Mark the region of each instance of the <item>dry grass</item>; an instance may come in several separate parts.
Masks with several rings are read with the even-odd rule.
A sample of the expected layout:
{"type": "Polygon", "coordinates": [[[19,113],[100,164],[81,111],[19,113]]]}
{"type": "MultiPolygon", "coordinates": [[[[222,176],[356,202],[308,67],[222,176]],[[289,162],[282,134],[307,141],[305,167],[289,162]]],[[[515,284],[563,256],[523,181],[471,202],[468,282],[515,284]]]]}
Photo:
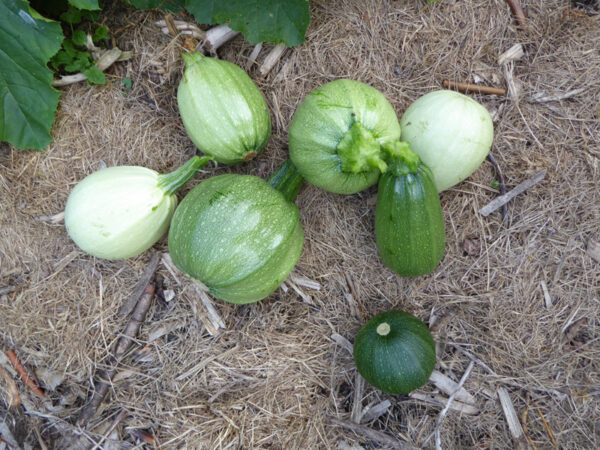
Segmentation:
{"type": "MultiPolygon", "coordinates": [[[[550,429],[560,448],[599,448],[600,347],[599,342],[600,267],[585,251],[587,239],[600,241],[600,182],[600,16],[586,16],[561,1],[522,1],[532,26],[528,32],[517,31],[505,1],[440,1],[432,6],[420,1],[312,1],[312,22],[304,45],[289,51],[265,80],[251,72],[273,111],[273,136],[263,155],[243,166],[209,170],[267,175],[286,157],[287,128],[297,106],[311,89],[338,77],[350,77],[373,85],[384,93],[399,114],[418,96],[440,87],[443,78],[502,85],[505,78],[496,58],[516,42],[524,44],[525,57],[515,63],[514,75],[522,87],[519,100],[480,96],[475,97],[497,115],[493,151],[511,188],[542,168],[549,170],[545,180],[511,202],[504,224],[498,212],[484,219],[476,211],[497,195],[489,186],[495,176],[488,161],[467,181],[442,194],[448,242],[444,261],[431,276],[404,280],[383,267],[376,254],[373,231],[375,188],[353,196],[332,195],[307,185],[297,200],[306,236],[305,249],[295,272],[322,283],[321,292],[311,291],[312,306],[291,291],[279,291],[259,304],[237,306],[214,301],[227,327],[212,337],[202,323],[203,308],[187,284],[178,285],[163,265],[158,268],[163,287],[177,293],[170,303],[156,299],[118,378],[92,424],[92,437],[104,431],[122,407],[128,412],[115,436],[124,447],[135,442],[131,429],[149,430],[163,448],[337,448],[346,444],[379,449],[379,444],[326,423],[327,415],[349,421],[356,375],[350,354],[329,338],[335,332],[351,340],[365,319],[356,302],[348,299],[347,273],[353,279],[359,300],[368,316],[393,308],[402,308],[426,320],[448,316],[439,333],[438,369],[458,381],[470,361],[460,347],[488,366],[476,365],[464,387],[476,397],[480,415],[463,417],[450,409],[441,431],[443,448],[508,448],[514,445],[494,390],[499,386],[507,387],[518,414],[527,413],[525,425],[529,439],[539,448],[552,448],[550,429]],[[579,87],[586,90],[571,99],[543,104],[526,101],[535,92],[559,93],[579,87]],[[465,254],[462,243],[468,238],[481,244],[480,255],[465,254]],[[554,306],[546,309],[540,282],[546,281],[554,306]],[[577,330],[566,328],[584,317],[577,330]]],[[[114,66],[107,87],[65,87],[53,132],[55,142],[43,153],[24,152],[0,146],[0,288],[8,287],[0,298],[0,334],[4,351],[12,347],[26,364],[37,369],[44,385],[49,369],[61,384],[48,392],[56,411],[36,420],[47,443],[59,437],[55,417],[71,422],[86,399],[96,368],[102,366],[126,322],[116,312],[139,278],[150,255],[120,262],[99,260],[78,252],[61,225],[35,219],[61,212],[73,185],[104,163],[141,165],[165,172],[182,163],[195,152],[179,120],[174,96],[181,68],[176,44],[152,25],[158,14],[121,12],[111,30],[133,24],[116,35],[119,47],[134,50],[134,60],[114,66]],[[126,75],[133,80],[133,90],[123,96],[119,81],[126,75]]],[[[361,398],[362,406],[387,399],[393,404],[387,413],[367,425],[425,448],[434,447],[433,430],[441,407],[401,396],[387,396],[367,386],[361,398]]],[[[239,38],[222,48],[220,57],[244,64],[253,47],[239,38]]],[[[5,385],[0,383],[0,397],[6,400],[5,385]]],[[[429,383],[419,392],[434,392],[429,383]]],[[[157,247],[166,251],[164,239],[157,247]]]]}

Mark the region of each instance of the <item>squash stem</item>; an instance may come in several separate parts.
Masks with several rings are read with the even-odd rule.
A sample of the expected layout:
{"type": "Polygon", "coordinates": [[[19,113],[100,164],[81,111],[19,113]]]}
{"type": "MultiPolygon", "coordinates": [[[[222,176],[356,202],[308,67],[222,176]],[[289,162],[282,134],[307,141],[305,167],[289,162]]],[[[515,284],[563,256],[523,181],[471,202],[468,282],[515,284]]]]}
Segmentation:
{"type": "Polygon", "coordinates": [[[197,171],[203,168],[212,158],[208,156],[204,156],[201,158],[197,156],[194,156],[182,166],[175,170],[169,173],[159,175],[158,180],[158,187],[162,189],[165,193],[165,195],[171,195],[178,191],[185,183],[195,175],[197,171]]]}
{"type": "Polygon", "coordinates": [[[353,173],[368,172],[374,169],[378,170],[383,173],[387,170],[387,164],[382,158],[380,145],[371,132],[364,127],[359,122],[355,122],[350,128],[339,143],[336,150],[341,162],[341,168],[343,172],[353,173]]]}
{"type": "Polygon", "coordinates": [[[284,162],[269,179],[268,182],[272,187],[282,193],[286,200],[293,202],[296,198],[305,179],[301,176],[296,167],[288,157],[284,162]]]}
{"type": "Polygon", "coordinates": [[[394,142],[387,144],[382,147],[388,158],[387,158],[390,166],[390,170],[397,176],[417,173],[419,165],[421,161],[419,156],[411,150],[409,142],[399,141],[394,141],[394,142]]]}
{"type": "Polygon", "coordinates": [[[391,330],[390,326],[387,322],[383,322],[379,324],[376,329],[377,334],[381,336],[386,336],[389,334],[391,330]]]}

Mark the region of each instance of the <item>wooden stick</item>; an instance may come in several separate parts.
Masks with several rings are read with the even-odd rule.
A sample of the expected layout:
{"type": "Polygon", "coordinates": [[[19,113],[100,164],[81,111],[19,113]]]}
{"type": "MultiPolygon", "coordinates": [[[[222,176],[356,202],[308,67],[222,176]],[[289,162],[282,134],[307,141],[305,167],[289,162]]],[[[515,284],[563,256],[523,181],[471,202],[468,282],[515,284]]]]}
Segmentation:
{"type": "Polygon", "coordinates": [[[443,82],[443,87],[446,89],[453,89],[463,93],[474,92],[490,95],[498,95],[502,96],[506,94],[506,89],[482,85],[478,85],[469,83],[458,82],[446,79],[443,82]]]}
{"type": "Polygon", "coordinates": [[[153,276],[157,268],[162,256],[162,252],[155,252],[152,256],[141,277],[135,286],[131,294],[124,303],[118,313],[120,317],[126,317],[132,312],[153,276]]]}
{"type": "Polygon", "coordinates": [[[407,445],[391,436],[386,433],[375,430],[366,426],[357,424],[352,422],[343,421],[332,417],[327,417],[326,419],[330,424],[344,428],[354,432],[355,433],[389,446],[393,449],[399,449],[414,450],[415,447],[407,445]]]}
{"type": "Polygon", "coordinates": [[[530,188],[534,185],[541,181],[545,176],[547,172],[546,169],[538,172],[531,178],[521,183],[513,189],[506,194],[498,197],[488,204],[479,210],[479,213],[484,216],[488,216],[494,211],[507,203],[512,199],[523,192],[530,188]]]}
{"type": "Polygon", "coordinates": [[[525,449],[529,448],[524,432],[513,405],[507,390],[504,388],[498,388],[497,393],[499,399],[505,416],[509,427],[509,430],[514,439],[516,449],[525,449]]]}
{"type": "MultiPolygon", "coordinates": [[[[101,56],[96,64],[95,64],[97,68],[103,72],[115,62],[121,58],[123,52],[116,47],[107,51],[101,56]]],[[[57,87],[65,86],[86,80],[87,76],[82,72],[76,74],[63,76],[59,78],[52,81],[52,86],[57,87]]]]}
{"type": "MultiPolygon", "coordinates": [[[[494,167],[498,178],[501,195],[505,195],[507,192],[505,181],[502,172],[498,163],[492,153],[488,153],[488,158],[494,167]]],[[[505,203],[502,207],[502,220],[506,219],[507,211],[507,206],[505,203]]]]}
{"type": "Polygon", "coordinates": [[[471,372],[474,366],[474,362],[470,361],[469,365],[461,378],[455,390],[449,398],[444,409],[440,413],[436,424],[435,433],[435,437],[436,449],[441,450],[441,441],[440,430],[443,420],[447,413],[452,403],[467,379],[471,372]]]}
{"type": "Polygon", "coordinates": [[[90,400],[81,411],[77,419],[78,425],[85,428],[93,416],[104,399],[112,382],[111,380],[116,373],[119,360],[126,352],[144,320],[153,299],[155,290],[154,284],[150,283],[146,287],[144,293],[139,300],[134,310],[131,318],[125,328],[123,334],[117,342],[115,349],[109,363],[109,368],[99,371],[96,382],[94,386],[94,392],[90,400]]]}
{"type": "Polygon", "coordinates": [[[554,448],[557,449],[559,448],[554,436],[540,408],[536,408],[541,418],[547,432],[550,438],[554,448]]]}
{"type": "Polygon", "coordinates": [[[34,394],[40,398],[44,398],[45,397],[44,393],[30,375],[25,367],[24,367],[14,351],[12,349],[5,352],[8,358],[15,369],[18,373],[23,383],[27,385],[34,393],[34,394]]]}
{"type": "Polygon", "coordinates": [[[277,44],[267,55],[259,68],[259,72],[262,77],[265,77],[272,69],[282,56],[284,52],[285,52],[287,48],[285,44],[277,44]]]}
{"type": "Polygon", "coordinates": [[[527,27],[527,19],[524,12],[522,8],[519,0],[506,0],[510,8],[512,13],[515,17],[517,24],[522,27],[527,27]]]}
{"type": "Polygon", "coordinates": [[[551,308],[553,304],[551,295],[550,295],[546,282],[543,280],[541,280],[540,283],[543,293],[546,308],[551,308]]]}

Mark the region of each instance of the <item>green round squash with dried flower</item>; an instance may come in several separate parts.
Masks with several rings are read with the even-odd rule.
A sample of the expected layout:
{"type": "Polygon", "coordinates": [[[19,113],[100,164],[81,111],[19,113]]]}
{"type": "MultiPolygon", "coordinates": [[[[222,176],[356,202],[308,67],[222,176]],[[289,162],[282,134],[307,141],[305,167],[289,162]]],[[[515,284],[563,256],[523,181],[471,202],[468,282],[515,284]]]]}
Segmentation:
{"type": "Polygon", "coordinates": [[[400,126],[393,107],[380,91],[364,83],[347,79],[340,79],[325,84],[312,91],[303,101],[294,116],[289,128],[289,144],[290,158],[304,178],[310,183],[330,192],[345,194],[352,194],[366,189],[376,183],[381,173],[387,169],[383,147],[400,139],[400,126]]]}
{"type": "Polygon", "coordinates": [[[434,341],[428,328],[420,319],[403,311],[393,310],[377,315],[367,322],[358,333],[354,342],[354,358],[357,369],[361,375],[368,383],[384,392],[394,394],[406,394],[424,385],[428,380],[435,366],[436,360],[434,341]]]}

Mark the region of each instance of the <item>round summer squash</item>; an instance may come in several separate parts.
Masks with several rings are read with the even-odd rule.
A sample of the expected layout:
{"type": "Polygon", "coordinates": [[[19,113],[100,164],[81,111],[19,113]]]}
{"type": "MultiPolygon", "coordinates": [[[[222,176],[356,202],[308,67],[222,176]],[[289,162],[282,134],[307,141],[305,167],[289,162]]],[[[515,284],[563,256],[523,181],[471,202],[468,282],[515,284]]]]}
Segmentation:
{"type": "Polygon", "coordinates": [[[396,114],[392,106],[380,91],[364,83],[347,79],[340,79],[323,85],[310,93],[303,101],[294,116],[289,129],[289,144],[290,158],[307,181],[327,191],[343,194],[352,194],[365,189],[376,183],[380,175],[387,167],[381,147],[400,139],[400,128],[396,114]]]}
{"type": "Polygon", "coordinates": [[[225,174],[210,178],[202,182],[188,193],[175,212],[169,233],[168,246],[173,262],[181,271],[205,284],[213,296],[232,303],[248,303],[258,301],[270,295],[287,277],[299,259],[302,250],[304,237],[297,207],[290,200],[296,195],[287,196],[259,177],[235,174],[225,174]]]}
{"type": "Polygon", "coordinates": [[[470,97],[451,90],[438,90],[424,95],[410,105],[401,118],[402,139],[410,144],[412,150],[419,155],[424,163],[431,169],[438,192],[444,191],[469,177],[482,163],[490,151],[493,139],[493,122],[487,109],[470,97]]]}
{"type": "Polygon", "coordinates": [[[376,315],[363,326],[355,338],[354,345],[354,358],[357,369],[362,376],[368,383],[384,392],[394,394],[406,394],[424,385],[428,380],[435,366],[436,360],[434,341],[428,328],[419,318],[402,311],[393,310],[376,315]]]}
{"type": "Polygon", "coordinates": [[[84,252],[100,258],[117,260],[137,256],[155,244],[166,233],[177,203],[175,192],[209,161],[209,157],[200,158],[196,155],[174,172],[162,175],[153,170],[138,166],[119,166],[106,168],[90,174],[77,184],[69,195],[65,210],[65,226],[70,237],[84,252]]]}
{"type": "Polygon", "coordinates": [[[197,52],[182,54],[186,67],[178,88],[177,99],[180,113],[186,132],[195,145],[204,153],[220,163],[233,164],[249,160],[261,152],[267,143],[271,133],[270,113],[263,95],[245,71],[235,64],[205,56],[197,52]]]}

